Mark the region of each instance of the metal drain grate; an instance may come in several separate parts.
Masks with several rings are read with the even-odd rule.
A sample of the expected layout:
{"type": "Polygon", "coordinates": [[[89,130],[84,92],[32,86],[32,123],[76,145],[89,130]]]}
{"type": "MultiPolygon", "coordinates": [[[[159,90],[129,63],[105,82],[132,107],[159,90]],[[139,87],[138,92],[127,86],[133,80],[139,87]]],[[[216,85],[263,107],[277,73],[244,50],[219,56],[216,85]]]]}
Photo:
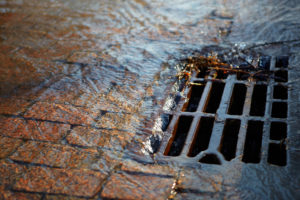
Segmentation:
{"type": "MultiPolygon", "coordinates": [[[[226,74],[221,71],[214,72],[202,71],[190,80],[198,85],[192,85],[189,89],[185,90],[185,95],[190,99],[186,102],[175,97],[176,105],[171,111],[163,111],[162,118],[166,122],[163,128],[165,132],[165,136],[162,141],[159,153],[163,159],[168,160],[190,162],[197,162],[209,164],[220,164],[231,161],[232,159],[237,158],[245,163],[256,163],[267,162],[274,165],[283,166],[287,165],[287,156],[285,142],[288,131],[288,104],[289,94],[287,85],[288,77],[288,66],[289,58],[286,56],[277,57],[265,56],[260,58],[259,63],[267,69],[267,74],[254,74],[251,77],[247,74],[238,72],[234,74],[226,74]],[[254,79],[249,82],[249,78],[254,79]]],[[[168,99],[164,106],[170,106],[168,99]]]]}

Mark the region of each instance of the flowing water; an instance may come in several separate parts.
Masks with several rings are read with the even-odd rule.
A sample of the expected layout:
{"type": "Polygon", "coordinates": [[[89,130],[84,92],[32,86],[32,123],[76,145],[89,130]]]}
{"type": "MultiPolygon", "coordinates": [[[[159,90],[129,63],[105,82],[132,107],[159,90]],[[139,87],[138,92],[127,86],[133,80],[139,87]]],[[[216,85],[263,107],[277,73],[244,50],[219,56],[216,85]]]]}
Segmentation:
{"type": "MultiPolygon", "coordinates": [[[[0,0],[0,82],[1,114],[6,117],[23,117],[74,124],[87,124],[99,128],[118,129],[137,132],[135,139],[145,143],[153,127],[147,127],[147,123],[155,118],[167,95],[166,91],[174,82],[178,70],[175,66],[182,59],[186,58],[195,52],[214,53],[224,52],[233,57],[241,52],[254,52],[264,54],[264,47],[269,54],[295,55],[293,63],[299,62],[300,38],[300,0],[247,0],[243,1],[231,0],[123,0],[47,0],[43,1],[33,0],[0,0]],[[63,120],[59,117],[49,118],[32,114],[30,106],[40,102],[54,102],[58,104],[71,105],[77,108],[86,107],[89,116],[99,111],[116,113],[122,119],[127,114],[138,120],[114,125],[109,121],[101,121],[98,113],[91,123],[63,120]],[[17,111],[11,111],[6,105],[17,100],[25,101],[27,106],[17,111]]],[[[296,169],[285,168],[285,173],[277,169],[276,178],[267,166],[251,167],[237,166],[230,170],[225,167],[220,171],[224,174],[238,172],[238,177],[233,176],[240,188],[242,198],[295,198],[295,191],[299,188],[300,180],[296,169]],[[294,180],[290,181],[295,174],[294,180]],[[281,188],[286,184],[286,188],[281,188]]],[[[130,151],[137,154],[141,149],[137,148],[130,151]]],[[[145,155],[151,162],[149,155],[145,155]]],[[[299,147],[294,152],[299,152],[299,147]]]]}

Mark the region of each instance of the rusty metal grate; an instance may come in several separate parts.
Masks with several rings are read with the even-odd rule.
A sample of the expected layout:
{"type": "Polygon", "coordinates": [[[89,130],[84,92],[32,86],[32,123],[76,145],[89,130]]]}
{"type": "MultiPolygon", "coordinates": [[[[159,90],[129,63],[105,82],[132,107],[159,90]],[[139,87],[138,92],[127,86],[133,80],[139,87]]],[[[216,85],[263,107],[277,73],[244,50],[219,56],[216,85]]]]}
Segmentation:
{"type": "MultiPolygon", "coordinates": [[[[185,90],[177,86],[180,92],[184,91],[188,101],[174,97],[176,106],[172,105],[170,110],[164,109],[161,117],[164,121],[163,131],[165,132],[160,149],[158,153],[162,159],[176,161],[193,162],[197,162],[209,164],[219,164],[230,162],[233,158],[245,163],[260,163],[265,162],[284,167],[287,163],[287,156],[285,140],[288,136],[288,111],[289,93],[287,85],[288,77],[288,66],[289,58],[286,56],[275,57],[269,56],[260,57],[259,63],[263,65],[267,70],[267,75],[262,74],[251,76],[244,74],[238,72],[234,74],[225,74],[220,71],[217,76],[213,76],[214,72],[202,71],[198,74],[195,74],[191,80],[198,84],[192,86],[185,90]],[[254,79],[249,82],[249,78],[254,79]]],[[[170,99],[165,102],[165,107],[170,107],[170,99]]]]}

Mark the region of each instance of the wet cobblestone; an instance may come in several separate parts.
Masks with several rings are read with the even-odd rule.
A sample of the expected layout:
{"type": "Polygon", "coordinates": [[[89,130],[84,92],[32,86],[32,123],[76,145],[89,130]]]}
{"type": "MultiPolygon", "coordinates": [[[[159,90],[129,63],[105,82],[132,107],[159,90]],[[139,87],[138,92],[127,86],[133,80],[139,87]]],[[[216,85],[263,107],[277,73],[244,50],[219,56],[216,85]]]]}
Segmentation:
{"type": "Polygon", "coordinates": [[[18,180],[12,187],[15,190],[33,192],[45,193],[64,194],[72,196],[92,197],[98,192],[104,179],[106,175],[99,172],[88,170],[82,169],[78,170],[72,169],[62,169],[39,167],[29,167],[27,173],[18,180]]]}
{"type": "Polygon", "coordinates": [[[15,151],[17,147],[18,148],[21,145],[23,141],[21,140],[19,140],[12,138],[0,136],[0,147],[1,145],[0,154],[0,159],[3,158],[5,158],[15,151]]]}
{"type": "Polygon", "coordinates": [[[70,144],[89,147],[101,147],[111,149],[116,149],[120,150],[124,148],[128,142],[130,142],[134,134],[129,132],[114,130],[96,129],[85,127],[79,126],[74,128],[66,138],[69,144],[70,144]]]}
{"type": "Polygon", "coordinates": [[[4,189],[6,188],[4,186],[0,186],[0,198],[6,200],[40,200],[42,197],[42,195],[38,194],[34,194],[19,192],[12,191],[8,189],[4,189]]]}
{"type": "Polygon", "coordinates": [[[17,149],[17,150],[9,159],[16,161],[36,164],[45,165],[53,167],[66,168],[87,168],[90,166],[100,157],[98,151],[94,149],[81,149],[73,147],[62,145],[46,143],[31,141],[29,141],[17,149]]]}
{"type": "Polygon", "coordinates": [[[0,98],[0,113],[2,114],[17,115],[26,111],[26,110],[31,103],[30,101],[19,99],[4,98],[0,98]]]}
{"type": "Polygon", "coordinates": [[[15,138],[29,139],[33,139],[47,141],[56,142],[62,139],[62,137],[66,134],[69,129],[70,131],[70,125],[57,123],[48,122],[32,120],[26,120],[22,118],[16,118],[0,117],[0,130],[1,130],[0,134],[4,136],[7,136],[15,138]]]}
{"type": "Polygon", "coordinates": [[[102,197],[110,199],[167,199],[171,191],[175,181],[172,177],[166,176],[162,176],[137,172],[133,174],[123,172],[112,175],[109,180],[101,194],[102,197]]]}
{"type": "Polygon", "coordinates": [[[24,117],[28,118],[32,118],[46,120],[56,122],[60,122],[72,124],[76,125],[85,124],[87,125],[92,124],[99,113],[97,111],[93,111],[83,108],[70,105],[59,104],[51,103],[39,102],[35,104],[24,114],[24,117]]]}
{"type": "MultiPolygon", "coordinates": [[[[266,5],[257,1],[198,1],[154,1],[140,0],[132,1],[88,0],[84,1],[74,0],[0,0],[0,200],[63,200],[136,199],[256,199],[265,198],[292,199],[299,194],[299,178],[292,175],[281,182],[279,179],[261,180],[266,185],[258,190],[259,194],[250,187],[242,188],[243,184],[255,185],[263,172],[250,164],[229,169],[225,166],[188,166],[162,162],[157,157],[155,152],[159,147],[160,138],[154,138],[151,126],[166,96],[166,90],[173,82],[177,72],[173,64],[191,53],[191,49],[196,50],[208,45],[223,45],[233,47],[259,41],[269,42],[270,38],[274,40],[298,41],[292,45],[282,42],[283,47],[267,45],[271,54],[299,52],[298,26],[291,18],[295,9],[291,2],[284,1],[281,5],[288,4],[283,8],[271,1],[266,5]],[[259,17],[259,13],[263,13],[263,21],[270,21],[272,6],[281,9],[276,11],[276,25],[266,26],[255,24],[259,17]],[[291,187],[280,196],[275,196],[280,187],[291,187]],[[283,23],[279,21],[288,17],[290,21],[283,23]],[[290,25],[297,28],[291,30],[290,25]]],[[[290,139],[288,147],[296,152],[289,156],[291,165],[283,170],[271,168],[275,175],[288,173],[299,174],[299,139],[295,133],[290,139]]],[[[294,73],[294,79],[289,84],[298,89],[298,73],[294,73]]],[[[298,109],[290,109],[291,115],[299,115],[298,109]]],[[[291,124],[297,128],[297,119],[291,119],[291,124]]],[[[293,68],[300,66],[295,60],[293,68]]],[[[296,93],[293,99],[299,99],[296,93]]]]}

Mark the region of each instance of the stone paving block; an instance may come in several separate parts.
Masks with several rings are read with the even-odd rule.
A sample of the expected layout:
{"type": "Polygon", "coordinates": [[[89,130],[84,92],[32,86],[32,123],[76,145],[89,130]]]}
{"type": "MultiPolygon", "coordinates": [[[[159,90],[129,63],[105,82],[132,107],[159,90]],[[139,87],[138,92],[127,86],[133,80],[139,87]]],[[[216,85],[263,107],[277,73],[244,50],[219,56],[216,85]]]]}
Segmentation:
{"type": "Polygon", "coordinates": [[[14,192],[5,188],[4,186],[0,186],[0,199],[3,200],[40,200],[42,197],[42,195],[38,194],[34,194],[18,192],[14,192]]]}
{"type": "Polygon", "coordinates": [[[71,105],[66,105],[51,103],[43,102],[39,102],[35,104],[25,113],[24,117],[33,118],[52,121],[63,122],[73,124],[92,124],[99,113],[99,111],[95,111],[93,110],[80,107],[76,107],[71,105]]]}
{"type": "Polygon", "coordinates": [[[120,111],[132,113],[133,113],[137,111],[139,107],[139,101],[134,98],[134,96],[128,94],[130,94],[131,93],[126,90],[122,90],[120,91],[112,90],[107,96],[107,101],[110,102],[120,109],[118,110],[120,111]]]}
{"type": "Polygon", "coordinates": [[[23,58],[16,58],[14,57],[12,58],[1,52],[0,53],[0,65],[1,63],[0,72],[0,95],[3,96],[9,96],[15,92],[14,90],[20,86],[32,86],[40,84],[42,82],[42,78],[46,75],[44,73],[43,75],[34,67],[33,63],[28,61],[23,58]],[[2,64],[5,63],[5,65],[2,64]]]}
{"type": "MultiPolygon", "coordinates": [[[[129,102],[119,101],[113,101],[109,93],[107,96],[105,93],[106,91],[99,90],[101,91],[94,94],[96,93],[84,93],[79,96],[78,99],[76,99],[74,104],[80,106],[87,106],[85,107],[116,113],[121,113],[121,112],[129,114],[130,113],[137,113],[139,108],[142,103],[140,102],[135,101],[130,103],[129,102]]],[[[99,80],[93,80],[93,82],[97,82],[99,80]]],[[[130,101],[129,99],[126,100],[130,101]]]]}
{"type": "Polygon", "coordinates": [[[55,168],[35,167],[30,167],[29,171],[23,176],[14,184],[12,188],[17,191],[38,192],[56,194],[61,194],[73,196],[86,197],[92,197],[100,190],[102,183],[106,176],[105,174],[95,171],[83,169],[79,170],[75,169],[59,169],[55,168]]]}
{"type": "Polygon", "coordinates": [[[145,135],[136,135],[132,141],[126,146],[126,153],[127,153],[129,157],[133,157],[141,162],[148,163],[152,163],[156,162],[154,161],[155,157],[153,157],[153,153],[152,155],[153,149],[151,145],[151,141],[149,141],[149,136],[145,135]]]}
{"type": "Polygon", "coordinates": [[[94,60],[97,59],[99,59],[97,53],[98,52],[88,51],[75,51],[77,52],[73,52],[68,59],[68,61],[72,62],[85,63],[89,63],[94,60]]]}
{"type": "MultiPolygon", "coordinates": [[[[103,94],[98,95],[94,93],[82,93],[78,98],[74,100],[74,105],[78,106],[82,106],[94,109],[95,110],[111,111],[116,112],[120,111],[118,107],[110,102],[108,102],[103,94]]],[[[99,93],[101,93],[100,91],[99,93]]]]}
{"type": "Polygon", "coordinates": [[[58,104],[73,104],[78,94],[78,92],[68,91],[52,89],[53,88],[50,88],[45,91],[38,97],[38,101],[42,101],[51,102],[58,104]]]}
{"type": "Polygon", "coordinates": [[[9,98],[1,98],[0,96],[0,114],[4,114],[17,115],[23,112],[25,112],[26,108],[31,104],[31,102],[26,100],[21,99],[9,98]]]}
{"type": "Polygon", "coordinates": [[[114,174],[110,177],[101,194],[101,197],[111,199],[136,199],[134,200],[141,199],[167,199],[171,192],[172,188],[175,184],[175,179],[166,176],[162,176],[142,173],[138,174],[130,174],[123,172],[114,174]]]}
{"type": "Polygon", "coordinates": [[[1,161],[0,162],[0,185],[10,186],[11,185],[22,176],[23,173],[25,173],[27,169],[26,170],[25,166],[20,165],[12,163],[7,162],[3,160],[1,161]]]}
{"type": "Polygon", "coordinates": [[[0,135],[13,137],[16,138],[30,139],[46,141],[56,142],[60,140],[67,132],[70,128],[70,125],[66,124],[55,123],[49,122],[44,122],[32,120],[25,120],[21,118],[12,118],[0,117],[0,135]]]}
{"type": "Polygon", "coordinates": [[[101,152],[101,159],[98,159],[96,163],[94,163],[90,166],[91,168],[91,169],[107,173],[111,172],[115,167],[119,167],[123,161],[122,159],[123,155],[123,151],[109,150],[102,149],[101,152]]]}
{"type": "MultiPolygon", "coordinates": [[[[78,78],[76,75],[76,71],[75,73],[74,71],[75,75],[70,76],[66,77],[64,77],[51,85],[50,88],[53,89],[67,92],[68,91],[75,92],[73,93],[84,92],[88,92],[87,88],[85,83],[81,83],[83,82],[82,78],[78,78]]],[[[80,64],[72,64],[77,66],[80,64]]],[[[63,59],[62,63],[66,62],[63,59]]],[[[80,70],[80,68],[77,68],[77,70],[80,70]]]]}
{"type": "Polygon", "coordinates": [[[25,162],[38,164],[42,164],[54,167],[71,168],[87,168],[94,163],[99,159],[99,152],[95,149],[81,149],[64,145],[46,143],[33,141],[29,141],[22,146],[9,158],[13,160],[25,162]]]}
{"type": "Polygon", "coordinates": [[[209,173],[209,172],[192,169],[186,169],[181,172],[181,173],[179,178],[177,187],[181,190],[192,190],[200,193],[203,192],[212,192],[210,193],[219,192],[222,190],[223,177],[220,175],[216,173],[209,173]]]}
{"type": "Polygon", "coordinates": [[[97,127],[102,128],[115,129],[133,131],[131,132],[135,132],[137,127],[138,127],[139,120],[136,116],[132,114],[118,113],[107,113],[99,119],[96,125],[97,127]]]}
{"type": "Polygon", "coordinates": [[[66,138],[68,142],[68,143],[83,146],[88,146],[90,147],[95,146],[108,148],[115,149],[123,149],[127,143],[131,140],[134,134],[133,133],[115,130],[94,129],[92,128],[78,126],[74,128],[73,128],[69,135],[66,138]]]}
{"type": "Polygon", "coordinates": [[[124,171],[139,172],[152,174],[161,175],[176,176],[177,171],[170,166],[165,165],[151,164],[144,164],[136,162],[132,160],[127,160],[129,161],[123,161],[122,164],[121,170],[124,171]]]}
{"type": "Polygon", "coordinates": [[[5,158],[10,155],[13,151],[21,145],[22,141],[23,140],[12,138],[0,136],[0,159],[5,158]]]}

